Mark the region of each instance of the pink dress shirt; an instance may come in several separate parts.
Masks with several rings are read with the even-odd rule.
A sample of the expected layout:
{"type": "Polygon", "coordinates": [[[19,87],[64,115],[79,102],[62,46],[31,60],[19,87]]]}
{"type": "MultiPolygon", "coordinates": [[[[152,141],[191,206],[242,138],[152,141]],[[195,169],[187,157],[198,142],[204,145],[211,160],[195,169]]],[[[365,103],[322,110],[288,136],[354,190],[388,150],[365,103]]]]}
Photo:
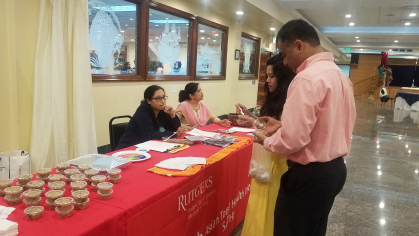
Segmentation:
{"type": "Polygon", "coordinates": [[[311,162],[327,162],[339,157],[345,156],[349,153],[351,144],[351,137],[355,122],[356,116],[355,102],[352,83],[349,79],[334,62],[333,54],[324,52],[313,55],[307,59],[298,67],[296,76],[289,86],[286,101],[281,118],[282,126],[274,135],[265,139],[264,144],[265,149],[275,153],[284,155],[292,161],[305,165],[311,162]]]}

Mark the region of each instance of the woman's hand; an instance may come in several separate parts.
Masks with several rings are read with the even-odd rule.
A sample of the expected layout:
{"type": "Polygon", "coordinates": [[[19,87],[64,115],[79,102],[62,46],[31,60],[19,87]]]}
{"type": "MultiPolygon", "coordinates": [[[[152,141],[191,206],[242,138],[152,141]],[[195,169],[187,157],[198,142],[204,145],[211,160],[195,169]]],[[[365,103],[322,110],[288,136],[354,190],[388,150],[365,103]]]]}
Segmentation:
{"type": "Polygon", "coordinates": [[[237,119],[237,123],[239,126],[248,127],[252,127],[254,122],[254,119],[251,117],[247,116],[239,115],[239,119],[237,119]]]}
{"type": "Polygon", "coordinates": [[[229,127],[231,125],[231,121],[227,120],[229,119],[223,119],[225,120],[220,120],[219,124],[225,127],[229,127]]]}
{"type": "Polygon", "coordinates": [[[163,107],[163,111],[171,116],[172,120],[175,116],[175,112],[172,106],[166,105],[164,106],[163,107]]]}
{"type": "Polygon", "coordinates": [[[241,111],[243,111],[244,115],[248,115],[249,116],[251,114],[245,106],[238,103],[239,104],[234,105],[236,106],[236,114],[241,115],[243,115],[241,111]],[[240,110],[240,108],[241,108],[241,110],[240,110]]]}
{"type": "Polygon", "coordinates": [[[259,118],[262,120],[266,120],[267,124],[266,122],[265,132],[266,130],[270,136],[275,133],[276,133],[277,130],[282,127],[282,122],[277,120],[270,117],[264,117],[266,116],[259,118]]]}
{"type": "Polygon", "coordinates": [[[264,142],[267,137],[268,136],[266,136],[262,134],[257,132],[253,132],[254,136],[253,138],[253,142],[256,143],[261,144],[263,147],[264,143],[264,142]]]}
{"type": "Polygon", "coordinates": [[[187,132],[188,132],[188,130],[185,126],[181,125],[177,130],[176,133],[176,137],[180,137],[181,136],[187,132]]]}

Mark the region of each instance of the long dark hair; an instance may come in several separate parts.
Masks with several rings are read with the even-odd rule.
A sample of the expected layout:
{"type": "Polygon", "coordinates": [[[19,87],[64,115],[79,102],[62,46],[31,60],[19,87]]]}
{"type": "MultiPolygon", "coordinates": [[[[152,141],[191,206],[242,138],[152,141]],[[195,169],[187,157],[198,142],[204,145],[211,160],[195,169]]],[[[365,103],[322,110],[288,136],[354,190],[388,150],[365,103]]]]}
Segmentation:
{"type": "Polygon", "coordinates": [[[294,78],[296,74],[288,67],[284,65],[283,60],[284,60],[283,55],[279,54],[274,56],[267,61],[267,66],[272,66],[274,74],[278,84],[276,89],[272,92],[269,91],[267,82],[265,82],[265,92],[267,93],[265,102],[262,106],[260,112],[261,116],[268,116],[273,117],[279,120],[286,100],[288,88],[291,82],[294,78]]]}
{"type": "Polygon", "coordinates": [[[163,90],[164,93],[164,89],[161,87],[157,85],[152,85],[148,87],[144,92],[144,99],[140,102],[145,102],[148,100],[146,99],[151,100],[154,95],[155,92],[159,90],[163,90]]]}
{"type": "Polygon", "coordinates": [[[186,100],[190,100],[189,94],[193,94],[192,95],[198,90],[198,87],[199,83],[197,83],[191,82],[186,85],[184,90],[181,90],[179,93],[179,102],[181,103],[186,100]]]}

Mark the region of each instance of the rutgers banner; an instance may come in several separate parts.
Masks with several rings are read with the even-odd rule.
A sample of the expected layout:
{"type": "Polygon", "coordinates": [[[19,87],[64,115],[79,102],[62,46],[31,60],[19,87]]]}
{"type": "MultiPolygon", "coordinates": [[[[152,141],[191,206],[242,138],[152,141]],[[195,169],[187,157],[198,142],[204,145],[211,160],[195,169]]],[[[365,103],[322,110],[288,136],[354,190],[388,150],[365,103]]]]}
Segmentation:
{"type": "Polygon", "coordinates": [[[129,219],[127,227],[128,235],[161,236],[202,236],[211,235],[216,236],[229,235],[244,218],[250,191],[250,179],[248,176],[249,164],[252,152],[252,145],[247,145],[230,154],[221,161],[206,167],[190,178],[190,182],[174,189],[171,193],[129,219]]]}

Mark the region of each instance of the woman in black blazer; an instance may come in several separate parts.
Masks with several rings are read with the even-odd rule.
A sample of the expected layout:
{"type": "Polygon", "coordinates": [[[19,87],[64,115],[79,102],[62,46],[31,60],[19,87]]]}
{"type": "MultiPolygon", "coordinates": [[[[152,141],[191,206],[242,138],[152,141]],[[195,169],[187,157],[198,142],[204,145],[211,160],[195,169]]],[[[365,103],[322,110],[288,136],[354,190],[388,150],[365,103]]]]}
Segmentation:
{"type": "Polygon", "coordinates": [[[181,126],[180,120],[175,114],[173,107],[166,105],[167,96],[165,94],[164,89],[156,85],[152,85],[145,90],[144,95],[144,99],[129,122],[129,123],[125,132],[120,139],[116,150],[117,150],[131,146],[147,141],[157,139],[161,139],[166,136],[170,136],[175,133],[177,137],[183,135],[187,130],[185,127],[181,126]]]}

